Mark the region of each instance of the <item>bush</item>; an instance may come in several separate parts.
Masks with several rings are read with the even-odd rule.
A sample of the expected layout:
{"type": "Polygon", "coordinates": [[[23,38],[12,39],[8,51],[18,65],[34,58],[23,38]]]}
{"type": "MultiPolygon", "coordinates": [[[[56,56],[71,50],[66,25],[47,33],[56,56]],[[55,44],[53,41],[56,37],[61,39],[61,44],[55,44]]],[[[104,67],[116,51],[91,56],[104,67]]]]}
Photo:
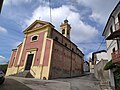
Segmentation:
{"type": "Polygon", "coordinates": [[[107,62],[104,68],[104,70],[108,70],[114,68],[115,66],[116,65],[112,63],[112,59],[111,61],[107,62]]]}
{"type": "Polygon", "coordinates": [[[115,84],[116,87],[116,90],[120,90],[120,69],[117,69],[114,73],[114,78],[116,86],[115,84]]]}
{"type": "Polygon", "coordinates": [[[8,65],[9,64],[2,64],[4,65],[0,65],[0,69],[5,73],[6,73],[8,65]]]}

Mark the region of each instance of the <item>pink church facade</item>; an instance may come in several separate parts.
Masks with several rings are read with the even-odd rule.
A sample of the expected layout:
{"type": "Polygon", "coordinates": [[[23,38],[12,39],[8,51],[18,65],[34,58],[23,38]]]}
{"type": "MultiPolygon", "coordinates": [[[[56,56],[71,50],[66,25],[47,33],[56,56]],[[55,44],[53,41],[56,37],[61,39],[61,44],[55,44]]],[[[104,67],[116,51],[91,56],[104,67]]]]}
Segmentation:
{"type": "Polygon", "coordinates": [[[66,77],[79,76],[83,73],[83,69],[84,55],[77,47],[76,45],[67,38],[60,33],[56,30],[55,30],[53,25],[47,22],[37,20],[27,28],[24,32],[25,35],[24,38],[23,42],[19,45],[18,45],[17,49],[13,49],[12,52],[9,63],[7,71],[6,76],[13,75],[23,72],[27,70],[29,71],[34,78],[46,79],[59,78],[66,77]]]}

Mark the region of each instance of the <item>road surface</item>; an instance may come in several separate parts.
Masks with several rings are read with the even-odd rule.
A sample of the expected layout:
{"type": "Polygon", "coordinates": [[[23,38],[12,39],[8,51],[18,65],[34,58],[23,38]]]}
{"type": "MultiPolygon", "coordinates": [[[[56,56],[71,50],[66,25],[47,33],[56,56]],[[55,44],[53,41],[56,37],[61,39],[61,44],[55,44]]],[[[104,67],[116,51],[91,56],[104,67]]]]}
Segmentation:
{"type": "Polygon", "coordinates": [[[15,77],[7,77],[3,85],[0,85],[0,90],[100,90],[99,85],[99,81],[98,81],[94,78],[92,74],[88,75],[82,76],[81,77],[71,78],[62,79],[48,80],[43,80],[31,78],[27,78],[15,77]]]}

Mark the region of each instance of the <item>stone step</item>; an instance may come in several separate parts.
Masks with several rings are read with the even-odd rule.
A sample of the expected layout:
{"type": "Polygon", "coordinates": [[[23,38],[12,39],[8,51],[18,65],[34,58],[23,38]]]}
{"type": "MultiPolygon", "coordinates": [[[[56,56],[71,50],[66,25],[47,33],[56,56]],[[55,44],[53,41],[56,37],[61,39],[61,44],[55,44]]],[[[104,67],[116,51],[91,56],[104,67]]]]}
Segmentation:
{"type": "Polygon", "coordinates": [[[21,77],[30,78],[34,78],[32,74],[31,74],[29,70],[25,70],[25,71],[12,75],[12,76],[21,77]]]}

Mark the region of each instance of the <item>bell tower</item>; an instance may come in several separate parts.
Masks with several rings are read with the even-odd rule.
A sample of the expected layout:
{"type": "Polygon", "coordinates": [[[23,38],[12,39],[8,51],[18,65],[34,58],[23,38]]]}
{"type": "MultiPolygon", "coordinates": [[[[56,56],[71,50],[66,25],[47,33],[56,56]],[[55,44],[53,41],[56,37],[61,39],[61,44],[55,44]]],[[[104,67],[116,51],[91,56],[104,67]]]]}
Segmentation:
{"type": "Polygon", "coordinates": [[[69,39],[70,39],[70,33],[71,27],[69,23],[68,25],[68,20],[67,19],[63,21],[65,22],[60,25],[60,30],[61,34],[69,39]]]}

